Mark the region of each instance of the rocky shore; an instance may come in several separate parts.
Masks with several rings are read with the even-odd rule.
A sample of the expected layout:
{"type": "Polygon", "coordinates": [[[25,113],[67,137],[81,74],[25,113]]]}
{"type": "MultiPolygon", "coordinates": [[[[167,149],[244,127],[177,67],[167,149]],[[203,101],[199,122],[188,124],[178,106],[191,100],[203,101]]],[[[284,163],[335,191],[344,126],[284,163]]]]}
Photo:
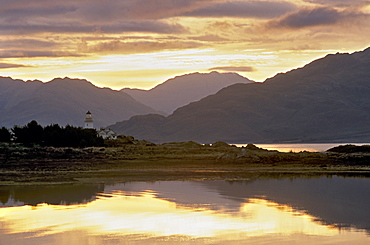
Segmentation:
{"type": "Polygon", "coordinates": [[[334,148],[324,153],[314,152],[283,153],[259,148],[251,144],[244,147],[231,146],[223,142],[217,142],[211,145],[202,145],[192,141],[186,142],[169,143],[157,145],[146,142],[137,142],[130,144],[112,145],[108,147],[70,148],[57,147],[27,147],[17,144],[0,144],[0,184],[47,182],[85,181],[93,179],[101,181],[112,180],[118,178],[122,181],[138,181],[194,179],[234,179],[247,178],[252,174],[256,175],[275,174],[341,174],[370,176],[370,153],[366,147],[356,149],[352,146],[334,148]]]}

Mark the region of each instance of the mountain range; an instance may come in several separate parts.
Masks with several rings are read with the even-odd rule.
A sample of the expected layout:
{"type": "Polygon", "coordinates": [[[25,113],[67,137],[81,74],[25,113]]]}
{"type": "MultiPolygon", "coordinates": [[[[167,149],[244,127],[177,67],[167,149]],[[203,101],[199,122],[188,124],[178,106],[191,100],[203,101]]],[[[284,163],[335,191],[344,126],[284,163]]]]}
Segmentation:
{"type": "Polygon", "coordinates": [[[140,102],[153,108],[158,111],[164,112],[164,114],[171,114],[177,108],[188,104],[191,102],[197,101],[209,95],[216,93],[221,89],[230,85],[238,83],[252,83],[254,82],[236,73],[219,73],[214,71],[210,73],[193,73],[175,77],[164,82],[149,90],[144,90],[128,88],[123,89],[122,91],[130,95],[135,99],[140,102]]]}
{"type": "Polygon", "coordinates": [[[370,47],[365,50],[351,54],[345,53],[331,54],[310,63],[303,67],[284,73],[278,74],[262,83],[235,84],[221,90],[215,94],[177,109],[167,117],[152,114],[136,116],[110,126],[114,130],[118,133],[145,139],[155,142],[180,141],[192,140],[203,143],[210,143],[221,140],[230,143],[241,143],[332,142],[370,142],[370,47]]]}
{"type": "Polygon", "coordinates": [[[94,124],[97,128],[123,120],[139,114],[158,113],[153,109],[140,103],[127,94],[122,92],[112,90],[108,88],[99,88],[85,80],[65,78],[58,78],[46,83],[37,80],[25,82],[21,80],[17,80],[7,77],[0,77],[0,126],[11,127],[15,125],[24,125],[33,120],[35,120],[42,125],[47,125],[55,123],[62,125],[68,124],[78,126],[83,126],[86,111],[91,111],[94,119],[94,124]]]}
{"type": "Polygon", "coordinates": [[[92,111],[95,128],[103,127],[124,120],[128,119],[132,116],[153,113],[165,114],[176,107],[185,105],[191,102],[214,93],[231,84],[253,82],[235,73],[222,73],[212,72],[205,74],[196,73],[179,76],[169,80],[148,91],[129,89],[118,91],[107,88],[99,88],[86,80],[66,78],[56,78],[49,82],[44,83],[38,80],[30,81],[15,80],[9,77],[0,77],[0,126],[11,127],[15,125],[24,125],[34,119],[43,126],[55,123],[62,125],[68,124],[78,126],[82,126],[84,122],[85,112],[92,111]],[[128,93],[133,94],[137,99],[132,98],[128,93]]]}

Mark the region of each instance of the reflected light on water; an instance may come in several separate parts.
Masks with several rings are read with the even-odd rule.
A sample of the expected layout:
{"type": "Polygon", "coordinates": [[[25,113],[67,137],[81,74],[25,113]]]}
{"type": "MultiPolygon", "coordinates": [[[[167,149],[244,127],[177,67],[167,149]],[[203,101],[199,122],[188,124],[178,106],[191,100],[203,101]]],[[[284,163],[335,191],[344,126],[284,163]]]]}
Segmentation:
{"type": "MultiPolygon", "coordinates": [[[[183,240],[200,239],[209,239],[215,241],[229,241],[269,235],[278,235],[283,237],[300,235],[309,236],[330,236],[345,235],[346,231],[341,231],[337,228],[316,222],[315,218],[303,212],[299,212],[286,205],[281,205],[259,198],[249,199],[242,203],[238,212],[228,212],[221,210],[211,210],[205,206],[193,208],[182,206],[168,200],[157,198],[155,193],[150,191],[143,192],[138,195],[127,195],[121,191],[108,195],[100,196],[92,203],[66,206],[42,204],[35,206],[9,207],[0,209],[0,236],[2,241],[10,241],[16,237],[18,242],[10,244],[38,244],[42,243],[63,244],[67,241],[77,242],[84,237],[98,241],[109,240],[120,241],[120,239],[142,239],[170,237],[183,240]],[[78,238],[73,236],[78,232],[78,238]],[[39,238],[43,239],[40,243],[39,238]]],[[[360,237],[367,240],[365,232],[357,232],[360,237]]],[[[201,240],[203,244],[206,240],[201,240]]]]}
{"type": "MultiPolygon", "coordinates": [[[[314,152],[324,152],[331,148],[332,148],[339,145],[345,145],[349,144],[356,145],[361,145],[370,144],[368,143],[295,143],[293,144],[255,144],[257,147],[269,150],[276,150],[280,152],[299,152],[303,151],[314,152]]],[[[239,147],[247,146],[247,144],[233,144],[239,147]]]]}

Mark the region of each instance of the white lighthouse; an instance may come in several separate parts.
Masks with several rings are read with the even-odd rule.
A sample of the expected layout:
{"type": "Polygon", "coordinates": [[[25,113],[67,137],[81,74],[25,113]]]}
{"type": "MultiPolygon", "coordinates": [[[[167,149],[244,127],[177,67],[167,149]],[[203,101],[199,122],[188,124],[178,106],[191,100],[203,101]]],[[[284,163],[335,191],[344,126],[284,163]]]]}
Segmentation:
{"type": "Polygon", "coordinates": [[[89,110],[86,114],[84,122],[85,122],[85,124],[84,128],[88,129],[92,129],[94,128],[93,126],[93,122],[92,115],[90,111],[89,110]]]}

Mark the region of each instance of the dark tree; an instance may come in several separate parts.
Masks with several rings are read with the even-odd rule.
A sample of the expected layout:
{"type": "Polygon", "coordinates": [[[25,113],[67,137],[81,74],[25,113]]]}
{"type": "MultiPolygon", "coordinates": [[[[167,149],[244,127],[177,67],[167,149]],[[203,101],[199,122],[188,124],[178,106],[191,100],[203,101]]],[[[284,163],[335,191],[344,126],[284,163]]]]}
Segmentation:
{"type": "Polygon", "coordinates": [[[42,142],[43,127],[40,125],[34,120],[30,122],[25,126],[21,127],[22,126],[14,126],[12,129],[15,139],[16,142],[21,143],[27,146],[31,146],[35,144],[41,144],[42,142]]]}
{"type": "Polygon", "coordinates": [[[66,137],[65,139],[64,130],[65,129],[61,128],[58,124],[51,124],[53,125],[49,125],[44,128],[43,133],[42,140],[43,138],[43,145],[47,146],[51,146],[58,147],[67,146],[66,137]]]}
{"type": "Polygon", "coordinates": [[[15,126],[12,128],[15,138],[15,142],[22,143],[27,146],[31,146],[36,144],[45,146],[64,147],[79,147],[100,146],[104,145],[104,140],[98,136],[96,129],[86,129],[79,127],[75,127],[68,125],[65,127],[61,127],[57,124],[48,125],[44,128],[35,121],[32,121],[25,126],[15,126]]]}
{"type": "Polygon", "coordinates": [[[31,140],[30,141],[35,144],[41,144],[42,142],[43,127],[40,125],[34,120],[29,123],[28,123],[26,127],[28,132],[28,136],[29,136],[31,140]]]}
{"type": "Polygon", "coordinates": [[[44,128],[43,137],[43,143],[45,146],[66,147],[80,147],[99,146],[103,146],[104,142],[102,138],[98,136],[96,129],[85,129],[80,127],[76,127],[68,125],[63,128],[56,124],[53,125],[49,125],[44,128]]]}
{"type": "Polygon", "coordinates": [[[11,134],[7,128],[3,127],[1,128],[0,129],[0,142],[10,142],[11,138],[11,134]]]}

